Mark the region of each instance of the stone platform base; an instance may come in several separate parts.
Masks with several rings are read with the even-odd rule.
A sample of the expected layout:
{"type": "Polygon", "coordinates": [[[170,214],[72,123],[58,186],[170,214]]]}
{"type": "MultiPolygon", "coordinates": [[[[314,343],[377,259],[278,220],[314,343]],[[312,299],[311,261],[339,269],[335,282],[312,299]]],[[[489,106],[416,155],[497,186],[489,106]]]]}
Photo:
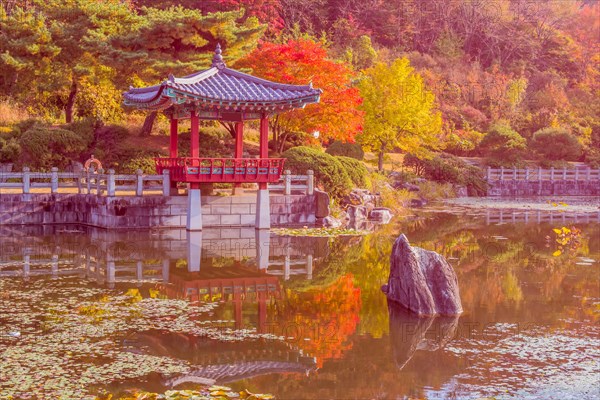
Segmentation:
{"type": "MultiPolygon", "coordinates": [[[[0,194],[0,225],[78,224],[88,225],[111,229],[120,228],[128,229],[145,228],[186,228],[188,196],[146,196],[140,197],[126,196],[104,197],[92,195],[72,194],[0,194]]],[[[208,227],[254,227],[256,222],[256,193],[237,196],[202,196],[202,227],[208,227]]],[[[302,225],[310,225],[315,223],[316,204],[314,195],[278,195],[270,195],[270,212],[271,226],[302,225]]]]}

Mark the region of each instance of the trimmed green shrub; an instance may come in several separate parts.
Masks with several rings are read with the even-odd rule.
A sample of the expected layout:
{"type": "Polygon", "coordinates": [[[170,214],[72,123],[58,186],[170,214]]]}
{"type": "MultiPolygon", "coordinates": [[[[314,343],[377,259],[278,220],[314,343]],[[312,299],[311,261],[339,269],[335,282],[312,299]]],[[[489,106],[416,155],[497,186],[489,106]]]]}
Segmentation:
{"type": "Polygon", "coordinates": [[[329,145],[325,152],[334,156],[341,156],[350,157],[359,160],[364,160],[364,152],[360,144],[356,143],[350,143],[338,141],[335,141],[329,145]]]}
{"type": "Polygon", "coordinates": [[[482,140],[479,147],[484,155],[489,158],[493,164],[506,165],[513,165],[519,161],[524,154],[526,147],[526,140],[517,132],[512,129],[509,125],[498,123],[491,126],[489,131],[482,140]]]}
{"type": "Polygon", "coordinates": [[[421,159],[411,154],[407,154],[404,159],[404,165],[413,168],[418,175],[435,182],[442,183],[450,183],[467,187],[469,194],[477,196],[484,195],[487,190],[487,184],[484,178],[484,172],[479,168],[468,164],[459,158],[445,153],[441,153],[430,159],[421,159]]]}
{"type": "Polygon", "coordinates": [[[364,164],[360,161],[354,158],[342,156],[336,156],[335,158],[340,162],[346,171],[348,175],[356,187],[361,188],[367,188],[369,185],[369,172],[364,164]]]}
{"type": "Polygon", "coordinates": [[[577,138],[564,128],[556,128],[550,127],[535,132],[532,139],[529,148],[533,150],[540,159],[556,161],[558,160],[571,161],[575,161],[579,159],[583,153],[583,147],[577,138]]]}
{"type": "Polygon", "coordinates": [[[99,122],[93,119],[89,118],[84,119],[80,119],[69,124],[63,125],[62,128],[73,132],[83,140],[84,140],[87,146],[91,146],[94,141],[95,130],[101,126],[99,122]]]}
{"type": "Polygon", "coordinates": [[[129,134],[128,129],[123,126],[115,125],[100,126],[93,132],[93,142],[89,153],[93,155],[107,165],[117,162],[120,160],[126,160],[129,155],[127,151],[124,148],[123,143],[129,134]]]}
{"type": "Polygon", "coordinates": [[[35,124],[33,127],[21,135],[19,143],[23,151],[23,160],[24,164],[36,169],[48,170],[53,167],[57,167],[63,169],[70,165],[71,160],[78,160],[81,154],[87,147],[86,142],[74,132],[63,129],[43,127],[35,124]]]}
{"type": "Polygon", "coordinates": [[[30,118],[19,122],[14,127],[18,128],[18,132],[23,133],[37,125],[41,125],[43,124],[39,121],[35,119],[30,118]]]}
{"type": "Polygon", "coordinates": [[[12,138],[6,140],[0,137],[0,163],[13,163],[18,161],[21,153],[21,147],[16,139],[12,138]]]}
{"type": "Polygon", "coordinates": [[[313,170],[315,175],[316,183],[332,196],[338,198],[344,195],[350,191],[352,187],[352,182],[341,162],[336,158],[317,149],[301,146],[289,149],[282,154],[282,157],[286,159],[285,169],[289,169],[295,174],[305,174],[309,170],[313,170]]]}
{"type": "Polygon", "coordinates": [[[129,160],[124,163],[119,170],[123,173],[128,174],[135,174],[138,169],[142,170],[146,174],[156,174],[156,168],[154,158],[156,155],[151,154],[147,154],[143,155],[141,154],[136,157],[129,160]]]}

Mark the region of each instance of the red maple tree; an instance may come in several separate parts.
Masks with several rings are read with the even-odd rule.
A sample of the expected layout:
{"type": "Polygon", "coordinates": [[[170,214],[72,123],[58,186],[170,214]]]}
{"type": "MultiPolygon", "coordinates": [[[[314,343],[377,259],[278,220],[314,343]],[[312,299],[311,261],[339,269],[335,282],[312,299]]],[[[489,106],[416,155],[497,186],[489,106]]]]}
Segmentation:
{"type": "Polygon", "coordinates": [[[347,141],[353,141],[356,134],[362,130],[363,114],[357,109],[361,102],[358,89],[352,86],[353,73],[349,67],[329,59],[326,50],[321,44],[305,39],[300,39],[281,44],[264,42],[256,49],[236,64],[236,68],[250,68],[254,75],[266,79],[289,84],[312,84],[323,91],[319,104],[308,105],[304,110],[296,110],[281,114],[271,119],[270,124],[277,151],[282,152],[290,134],[320,132],[319,140],[324,141],[332,139],[347,141]]]}

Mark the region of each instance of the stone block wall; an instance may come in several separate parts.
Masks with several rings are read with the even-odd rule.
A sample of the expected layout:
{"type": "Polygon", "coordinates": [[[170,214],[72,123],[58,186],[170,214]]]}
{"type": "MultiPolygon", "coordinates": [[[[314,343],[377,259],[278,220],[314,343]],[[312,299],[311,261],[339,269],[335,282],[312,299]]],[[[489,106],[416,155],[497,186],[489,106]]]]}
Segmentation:
{"type": "MultiPolygon", "coordinates": [[[[186,226],[187,212],[187,196],[146,196],[138,197],[126,196],[106,197],[78,194],[0,194],[0,225],[78,224],[89,225],[104,228],[154,228],[163,227],[180,228],[186,226]]],[[[244,226],[255,227],[256,195],[243,196],[202,196],[203,227],[244,226]]],[[[270,195],[271,226],[294,225],[310,225],[315,223],[315,195],[270,195]]]]}
{"type": "Polygon", "coordinates": [[[490,186],[486,195],[493,197],[521,197],[544,196],[552,196],[556,195],[565,196],[600,196],[600,182],[592,180],[587,181],[563,180],[556,180],[552,181],[548,180],[538,181],[512,180],[497,180],[489,182],[490,186]]]}

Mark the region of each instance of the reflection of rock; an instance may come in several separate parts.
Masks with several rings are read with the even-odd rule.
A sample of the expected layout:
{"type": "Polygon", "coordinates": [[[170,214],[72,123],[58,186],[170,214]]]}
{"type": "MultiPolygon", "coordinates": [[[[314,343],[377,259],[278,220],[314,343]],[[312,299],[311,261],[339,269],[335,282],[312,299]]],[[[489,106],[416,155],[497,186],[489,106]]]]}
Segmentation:
{"type": "Polygon", "coordinates": [[[323,226],[327,228],[337,228],[341,226],[342,224],[342,222],[335,218],[331,216],[326,216],[328,217],[323,218],[323,226]]]}
{"type": "Polygon", "coordinates": [[[382,289],[387,295],[389,299],[396,302],[419,315],[456,315],[463,313],[456,274],[453,269],[442,256],[432,251],[410,246],[406,236],[401,234],[394,244],[391,257],[391,264],[388,282],[382,289]]]}
{"type": "Polygon", "coordinates": [[[391,220],[392,216],[391,210],[387,208],[379,207],[375,207],[369,214],[369,219],[377,221],[381,223],[386,224],[391,220]]]}
{"type": "Polygon", "coordinates": [[[422,207],[426,205],[427,204],[426,200],[420,198],[418,199],[411,199],[410,206],[413,207],[422,207]]]}
{"type": "Polygon", "coordinates": [[[388,302],[389,319],[390,327],[390,336],[395,363],[399,369],[402,369],[412,357],[417,350],[434,351],[441,349],[456,335],[459,316],[449,317],[421,317],[392,302],[388,302]]]}

